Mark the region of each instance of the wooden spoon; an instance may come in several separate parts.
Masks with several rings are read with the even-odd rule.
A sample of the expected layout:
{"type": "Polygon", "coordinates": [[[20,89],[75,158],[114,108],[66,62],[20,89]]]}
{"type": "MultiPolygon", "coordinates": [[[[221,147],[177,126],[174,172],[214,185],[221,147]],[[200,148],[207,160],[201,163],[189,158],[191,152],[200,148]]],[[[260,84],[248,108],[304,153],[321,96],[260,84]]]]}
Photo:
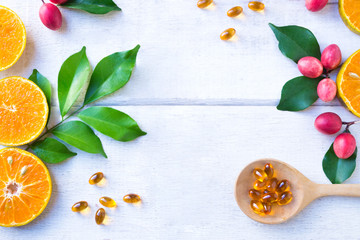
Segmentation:
{"type": "Polygon", "coordinates": [[[285,163],[274,159],[261,159],[251,163],[243,169],[237,179],[235,187],[235,198],[241,210],[249,217],[258,222],[268,224],[278,224],[284,222],[293,217],[306,207],[311,202],[320,197],[333,195],[344,196],[360,197],[360,184],[338,184],[334,185],[330,184],[317,184],[311,181],[302,174],[296,169],[285,163]],[[263,168],[266,163],[271,163],[275,170],[276,177],[278,180],[287,179],[290,183],[290,190],[293,194],[293,200],[287,205],[279,206],[274,204],[272,214],[264,216],[261,216],[253,212],[250,206],[250,199],[248,192],[253,186],[254,181],[256,180],[253,174],[253,168],[263,168]]]}

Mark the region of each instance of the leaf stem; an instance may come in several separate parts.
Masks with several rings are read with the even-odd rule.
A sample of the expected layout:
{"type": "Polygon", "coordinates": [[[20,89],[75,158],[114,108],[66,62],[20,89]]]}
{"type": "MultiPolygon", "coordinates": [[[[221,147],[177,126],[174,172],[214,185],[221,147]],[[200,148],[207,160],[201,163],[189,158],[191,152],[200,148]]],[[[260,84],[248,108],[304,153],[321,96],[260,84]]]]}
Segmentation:
{"type": "Polygon", "coordinates": [[[70,114],[64,118],[58,123],[54,125],[54,126],[50,128],[46,127],[46,131],[37,138],[33,143],[29,144],[28,145],[26,149],[24,150],[27,150],[35,143],[40,140],[46,135],[50,133],[51,133],[52,129],[53,130],[60,125],[65,121],[71,117],[75,114],[77,113],[85,107],[85,105],[83,105],[75,111],[70,114]]]}
{"type": "Polygon", "coordinates": [[[347,131],[351,125],[355,124],[360,123],[360,120],[356,121],[348,122],[342,122],[343,125],[346,125],[345,131],[347,131]]]}

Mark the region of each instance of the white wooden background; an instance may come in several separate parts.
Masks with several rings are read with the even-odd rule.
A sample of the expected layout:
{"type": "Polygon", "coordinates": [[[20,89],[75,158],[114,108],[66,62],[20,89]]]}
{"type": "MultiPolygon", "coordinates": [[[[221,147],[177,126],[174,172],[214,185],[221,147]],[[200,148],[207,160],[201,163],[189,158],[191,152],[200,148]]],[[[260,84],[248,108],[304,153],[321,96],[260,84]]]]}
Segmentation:
{"type": "MultiPolygon", "coordinates": [[[[0,239],[217,239],[294,239],[360,239],[360,199],[339,197],[324,198],[313,203],[295,218],[281,225],[263,225],[251,220],[240,211],[234,199],[233,188],[238,173],[251,161],[264,157],[273,157],[289,163],[317,183],[329,183],[322,170],[322,158],[334,138],[322,135],[313,128],[313,121],[317,115],[326,111],[334,111],[348,121],[355,118],[336,101],[329,104],[318,103],[308,110],[298,113],[282,112],[275,109],[283,85],[287,80],[300,75],[294,63],[281,55],[275,38],[267,24],[284,25],[297,24],[311,29],[318,39],[322,49],[333,42],[339,45],[345,58],[360,48],[360,37],[349,31],[339,17],[336,0],[332,0],[320,13],[309,13],[304,6],[304,0],[264,0],[267,9],[264,14],[252,12],[246,7],[248,0],[216,0],[215,10],[201,10],[196,7],[196,0],[115,0],[124,11],[98,16],[75,10],[61,9],[64,16],[64,27],[57,33],[46,29],[39,20],[38,11],[42,1],[2,0],[0,4],[9,7],[18,13],[24,22],[27,30],[28,42],[25,52],[17,64],[9,70],[0,73],[0,78],[15,75],[28,77],[34,67],[50,79],[56,90],[57,75],[63,60],[86,45],[88,56],[93,66],[103,57],[116,51],[127,50],[141,43],[136,68],[130,82],[121,90],[96,104],[114,107],[131,115],[149,135],[129,143],[121,143],[100,135],[109,158],[83,153],[59,165],[48,165],[54,182],[52,198],[44,213],[32,223],[20,228],[0,228],[0,239]],[[97,226],[93,220],[100,196],[109,195],[118,201],[119,207],[113,211],[108,211],[112,222],[106,226],[97,226]],[[89,175],[102,170],[107,177],[107,185],[101,189],[87,184],[89,175]],[[84,216],[70,212],[72,204],[80,200],[87,200],[91,206],[91,215],[84,216]],[[131,192],[138,193],[143,199],[143,205],[139,208],[121,202],[122,196],[131,192]],[[236,27],[238,39],[235,43],[219,41],[219,34],[228,27],[236,27]],[[244,6],[245,15],[240,19],[229,19],[225,11],[236,5],[244,6]]],[[[360,169],[356,169],[348,183],[360,183],[360,169]]],[[[360,140],[360,127],[354,125],[353,132],[360,140]]],[[[55,95],[53,101],[53,114],[58,112],[55,95]]],[[[59,120],[56,114],[51,122],[59,120]]]]}

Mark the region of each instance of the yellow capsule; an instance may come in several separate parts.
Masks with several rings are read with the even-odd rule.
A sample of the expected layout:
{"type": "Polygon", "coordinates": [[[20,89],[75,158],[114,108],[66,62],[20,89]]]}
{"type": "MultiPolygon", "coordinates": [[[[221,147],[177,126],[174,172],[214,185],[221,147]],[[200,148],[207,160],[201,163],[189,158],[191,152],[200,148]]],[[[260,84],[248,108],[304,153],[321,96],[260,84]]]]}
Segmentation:
{"type": "Polygon", "coordinates": [[[89,182],[92,185],[99,183],[104,177],[104,174],[102,172],[98,172],[94,174],[90,177],[89,182]]]}
{"type": "Polygon", "coordinates": [[[277,185],[276,190],[276,192],[281,193],[287,191],[289,189],[290,185],[289,181],[285,180],[281,180],[277,185]]]}
{"type": "Polygon", "coordinates": [[[250,203],[250,205],[253,211],[258,214],[261,215],[262,215],[266,212],[265,211],[263,204],[259,201],[256,201],[252,200],[250,203]]]}
{"type": "Polygon", "coordinates": [[[271,214],[272,210],[272,206],[271,203],[263,203],[264,211],[265,214],[267,215],[271,214]]]}
{"type": "Polygon", "coordinates": [[[232,17],[236,17],[242,13],[243,12],[243,8],[240,6],[236,6],[232,8],[227,11],[227,16],[232,17]]]}
{"type": "Polygon", "coordinates": [[[263,190],[266,186],[266,182],[262,182],[258,180],[256,180],[253,187],[254,187],[255,190],[263,190]]]}
{"type": "Polygon", "coordinates": [[[251,199],[255,200],[259,200],[260,199],[262,194],[261,193],[260,191],[254,189],[250,189],[249,191],[249,195],[251,199]]]}
{"type": "Polygon", "coordinates": [[[228,29],[227,29],[221,33],[220,38],[220,39],[225,41],[228,40],[229,40],[235,35],[236,31],[234,28],[230,28],[228,29]]]}
{"type": "Polygon", "coordinates": [[[88,203],[85,201],[80,201],[76,203],[71,207],[73,208],[71,208],[73,212],[80,212],[84,210],[88,207],[88,203]]]}
{"type": "Polygon", "coordinates": [[[261,169],[257,168],[253,170],[253,173],[257,180],[261,181],[262,182],[266,182],[268,179],[266,173],[261,169]]]}
{"type": "Polygon", "coordinates": [[[268,180],[266,184],[266,189],[270,192],[276,191],[275,190],[277,186],[277,182],[278,184],[277,178],[272,178],[268,180]]]}
{"type": "Polygon", "coordinates": [[[213,0],[200,0],[197,2],[197,6],[200,8],[206,8],[210,6],[213,2],[213,0]]]}
{"type": "Polygon", "coordinates": [[[135,194],[128,194],[123,197],[123,201],[127,203],[137,203],[141,201],[141,199],[139,195],[135,194]]]}
{"type": "Polygon", "coordinates": [[[291,202],[293,198],[292,193],[290,191],[286,191],[279,195],[277,202],[280,205],[285,205],[291,202]]]}
{"type": "Polygon", "coordinates": [[[104,196],[105,197],[101,197],[99,200],[100,203],[104,206],[109,208],[116,207],[117,204],[116,203],[112,198],[104,196]]]}
{"type": "Polygon", "coordinates": [[[265,172],[268,178],[272,178],[274,175],[274,169],[271,163],[267,163],[264,168],[264,172],[265,172]]]}
{"type": "Polygon", "coordinates": [[[265,9],[265,5],[261,2],[257,1],[252,1],[248,3],[249,10],[250,9],[254,11],[261,11],[265,9]]]}
{"type": "Polygon", "coordinates": [[[98,209],[95,215],[95,220],[98,225],[102,224],[105,218],[106,214],[105,210],[103,208],[99,208],[101,209],[98,209]]]}
{"type": "Polygon", "coordinates": [[[263,195],[262,194],[261,200],[262,202],[267,203],[272,203],[277,201],[278,199],[278,197],[276,193],[268,192],[270,193],[267,193],[263,195]]]}

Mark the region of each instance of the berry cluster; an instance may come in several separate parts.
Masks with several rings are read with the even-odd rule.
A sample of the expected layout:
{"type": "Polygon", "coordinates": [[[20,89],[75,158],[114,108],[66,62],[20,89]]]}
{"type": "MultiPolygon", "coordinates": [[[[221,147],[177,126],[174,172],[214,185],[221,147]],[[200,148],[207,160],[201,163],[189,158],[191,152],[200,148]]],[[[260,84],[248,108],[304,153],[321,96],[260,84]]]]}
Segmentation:
{"type": "Polygon", "coordinates": [[[320,81],[317,88],[317,92],[320,99],[325,102],[329,102],[333,100],[336,96],[337,88],[335,82],[329,78],[328,74],[339,66],[342,58],[340,48],[335,44],[331,44],[324,49],[321,55],[321,61],[316,58],[311,56],[307,56],[302,58],[298,61],[298,68],[301,73],[305,76],[309,78],[318,78],[324,73],[326,77],[320,81]]]}
{"type": "Polygon", "coordinates": [[[56,30],[60,29],[62,25],[62,15],[59,9],[55,4],[62,4],[66,2],[68,0],[49,0],[53,3],[46,3],[42,0],[43,4],[40,8],[39,12],[39,16],[43,24],[48,28],[55,31],[56,30]]]}

